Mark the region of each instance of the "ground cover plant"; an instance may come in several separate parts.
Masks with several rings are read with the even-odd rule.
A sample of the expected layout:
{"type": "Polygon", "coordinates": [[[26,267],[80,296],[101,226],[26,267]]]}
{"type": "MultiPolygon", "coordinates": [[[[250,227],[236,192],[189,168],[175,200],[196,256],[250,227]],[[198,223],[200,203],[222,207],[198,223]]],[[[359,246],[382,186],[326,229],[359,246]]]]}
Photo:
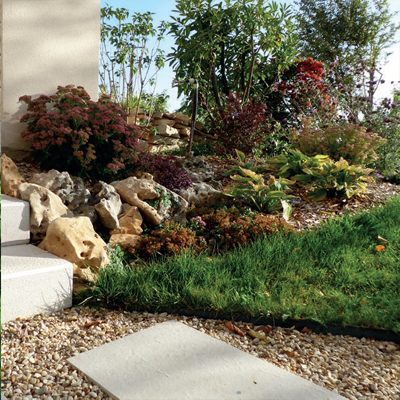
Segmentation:
{"type": "Polygon", "coordinates": [[[89,288],[86,301],[105,307],[132,310],[139,306],[144,307],[203,310],[251,316],[272,316],[278,318],[310,319],[325,324],[329,323],[390,329],[400,333],[400,197],[396,196],[384,205],[359,214],[330,220],[314,230],[270,235],[258,238],[252,245],[239,247],[227,253],[212,255],[206,252],[200,255],[185,251],[178,256],[155,262],[132,264],[113,263],[109,268],[102,270],[97,283],[89,288]]]}

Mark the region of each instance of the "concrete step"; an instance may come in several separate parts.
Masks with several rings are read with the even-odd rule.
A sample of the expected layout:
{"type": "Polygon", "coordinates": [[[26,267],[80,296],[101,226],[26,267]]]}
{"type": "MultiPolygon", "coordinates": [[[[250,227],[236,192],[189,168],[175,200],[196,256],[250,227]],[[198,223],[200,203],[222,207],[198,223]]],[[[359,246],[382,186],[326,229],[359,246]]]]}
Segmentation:
{"type": "Polygon", "coordinates": [[[30,208],[29,203],[6,195],[1,195],[1,246],[9,246],[29,243],[30,237],[30,208]]]}
{"type": "Polygon", "coordinates": [[[3,323],[19,317],[27,317],[42,313],[50,313],[72,306],[73,268],[71,263],[57,257],[34,246],[25,244],[21,245],[2,247],[1,262],[1,322],[3,323]]]}
{"type": "Polygon", "coordinates": [[[70,358],[68,362],[84,373],[114,399],[127,400],[138,399],[145,400],[156,399],[160,400],[193,399],[205,400],[218,399],[264,400],[269,399],[280,400],[345,400],[341,396],[274,365],[249,354],[176,321],[169,321],[127,336],[123,338],[70,358]]]}

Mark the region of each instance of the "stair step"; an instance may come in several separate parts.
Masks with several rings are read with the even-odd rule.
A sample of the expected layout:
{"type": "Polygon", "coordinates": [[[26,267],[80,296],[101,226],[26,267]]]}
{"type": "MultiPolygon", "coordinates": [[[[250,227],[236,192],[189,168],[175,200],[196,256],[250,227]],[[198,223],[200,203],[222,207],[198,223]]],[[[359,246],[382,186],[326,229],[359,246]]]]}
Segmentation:
{"type": "Polygon", "coordinates": [[[1,195],[1,246],[9,246],[29,243],[30,237],[30,208],[29,203],[6,195],[1,195]]]}
{"type": "Polygon", "coordinates": [[[73,306],[72,305],[73,271],[72,264],[32,245],[20,245],[3,247],[1,257],[1,292],[1,322],[3,323],[19,317],[27,317],[42,313],[50,313],[73,306]]]}

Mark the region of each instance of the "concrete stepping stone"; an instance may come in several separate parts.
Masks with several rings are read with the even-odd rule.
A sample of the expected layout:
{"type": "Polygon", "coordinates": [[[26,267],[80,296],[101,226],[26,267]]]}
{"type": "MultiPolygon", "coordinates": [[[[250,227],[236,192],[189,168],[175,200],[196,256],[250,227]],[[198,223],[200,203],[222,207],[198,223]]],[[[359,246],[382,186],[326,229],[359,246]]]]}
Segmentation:
{"type": "Polygon", "coordinates": [[[138,400],[197,399],[206,400],[213,399],[268,400],[335,400],[344,398],[337,394],[249,354],[176,321],[168,321],[130,335],[68,359],[69,363],[87,375],[90,380],[98,385],[112,398],[122,400],[138,400]]]}

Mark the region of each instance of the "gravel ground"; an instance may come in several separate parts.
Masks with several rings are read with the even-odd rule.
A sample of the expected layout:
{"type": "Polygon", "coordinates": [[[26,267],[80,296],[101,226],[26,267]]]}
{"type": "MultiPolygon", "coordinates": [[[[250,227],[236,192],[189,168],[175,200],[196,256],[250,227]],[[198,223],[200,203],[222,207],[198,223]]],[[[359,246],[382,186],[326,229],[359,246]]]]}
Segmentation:
{"type": "Polygon", "coordinates": [[[301,332],[294,329],[263,327],[256,327],[252,324],[240,323],[231,324],[227,321],[209,320],[193,317],[186,317],[165,314],[133,313],[93,309],[86,307],[69,309],[49,315],[39,315],[32,318],[21,319],[3,324],[1,328],[1,390],[6,398],[19,399],[110,399],[99,387],[90,383],[85,376],[69,365],[66,360],[71,357],[127,335],[171,319],[178,320],[201,331],[324,387],[337,392],[349,399],[400,399],[400,346],[391,342],[381,342],[370,339],[358,339],[350,337],[315,334],[306,328],[301,332]]]}

